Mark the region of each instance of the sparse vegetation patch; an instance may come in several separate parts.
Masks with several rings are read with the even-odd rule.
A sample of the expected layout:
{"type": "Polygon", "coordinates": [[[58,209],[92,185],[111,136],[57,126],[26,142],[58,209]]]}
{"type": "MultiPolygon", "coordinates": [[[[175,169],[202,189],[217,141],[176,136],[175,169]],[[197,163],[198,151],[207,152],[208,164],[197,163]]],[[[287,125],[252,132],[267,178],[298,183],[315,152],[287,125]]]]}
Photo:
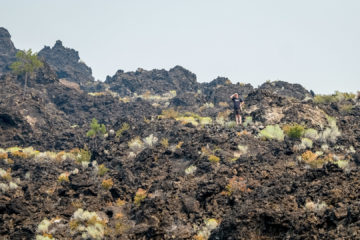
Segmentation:
{"type": "Polygon", "coordinates": [[[271,140],[276,139],[274,140],[283,141],[284,139],[284,134],[283,130],[278,126],[280,125],[267,125],[266,128],[260,131],[259,136],[261,138],[271,140]]]}

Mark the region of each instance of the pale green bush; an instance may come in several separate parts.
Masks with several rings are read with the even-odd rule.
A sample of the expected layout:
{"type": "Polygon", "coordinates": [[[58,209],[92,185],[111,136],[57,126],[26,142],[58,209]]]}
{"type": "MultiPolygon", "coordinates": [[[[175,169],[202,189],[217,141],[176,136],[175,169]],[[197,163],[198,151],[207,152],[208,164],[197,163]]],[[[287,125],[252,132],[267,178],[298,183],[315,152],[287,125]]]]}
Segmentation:
{"type": "Polygon", "coordinates": [[[185,169],[185,173],[186,175],[193,174],[197,169],[197,167],[193,165],[189,166],[189,167],[185,169]]]}
{"type": "Polygon", "coordinates": [[[225,124],[227,128],[235,128],[237,125],[235,121],[228,121],[230,122],[226,122],[225,124]]]}
{"type": "Polygon", "coordinates": [[[10,182],[9,185],[10,190],[14,190],[18,188],[18,185],[16,183],[12,182],[10,182]]]}
{"type": "Polygon", "coordinates": [[[0,169],[0,178],[3,178],[8,174],[7,171],[6,171],[1,168],[0,169]]]}
{"type": "Polygon", "coordinates": [[[251,116],[247,116],[245,119],[244,123],[242,124],[246,127],[253,124],[253,121],[251,116]]]}
{"type": "Polygon", "coordinates": [[[225,124],[225,120],[224,117],[220,116],[222,117],[217,117],[216,119],[216,123],[222,126],[226,125],[225,124]]]}
{"type": "Polygon", "coordinates": [[[304,133],[304,137],[307,138],[312,139],[310,140],[315,140],[319,139],[319,135],[317,130],[312,128],[308,128],[310,129],[306,129],[304,133]]]}
{"type": "Polygon", "coordinates": [[[139,137],[137,137],[133,139],[128,143],[129,148],[133,151],[136,152],[138,152],[144,149],[144,145],[142,141],[141,141],[139,137]]]}
{"type": "Polygon", "coordinates": [[[244,145],[238,145],[238,148],[241,154],[247,154],[248,150],[248,146],[244,145]]]}
{"type": "Polygon", "coordinates": [[[219,221],[213,218],[205,220],[205,226],[201,228],[201,229],[197,234],[195,237],[195,239],[199,239],[204,240],[208,239],[210,236],[212,231],[218,227],[219,223],[219,221]]]}
{"type": "Polygon", "coordinates": [[[38,232],[44,234],[42,233],[47,233],[48,231],[49,226],[51,225],[51,221],[50,221],[46,218],[43,220],[42,220],[38,226],[37,231],[38,232]]]}
{"type": "Polygon", "coordinates": [[[313,141],[311,139],[307,138],[302,138],[301,141],[301,145],[305,147],[304,149],[308,148],[312,148],[313,144],[313,141]]]}
{"type": "Polygon", "coordinates": [[[193,116],[179,116],[181,117],[177,117],[176,120],[181,122],[181,123],[185,125],[186,124],[190,123],[195,126],[197,126],[199,124],[193,116]]]}
{"type": "Polygon", "coordinates": [[[327,152],[329,149],[329,145],[325,144],[323,144],[322,143],[321,148],[324,152],[327,152]]]}
{"type": "Polygon", "coordinates": [[[149,136],[143,139],[143,143],[144,141],[145,146],[150,148],[154,146],[158,141],[158,138],[156,137],[152,134],[149,135],[149,136]]]}
{"type": "Polygon", "coordinates": [[[212,103],[206,103],[198,109],[201,111],[205,110],[203,109],[214,108],[214,104],[212,103]]]}
{"type": "Polygon", "coordinates": [[[37,235],[36,238],[36,240],[57,240],[55,238],[51,238],[47,236],[37,235]]]}
{"type": "Polygon", "coordinates": [[[199,120],[201,125],[208,125],[212,123],[212,121],[211,117],[201,117],[199,120]]]}
{"type": "Polygon", "coordinates": [[[336,91],[335,94],[329,95],[316,95],[314,98],[314,102],[323,104],[326,103],[326,104],[336,102],[340,102],[346,100],[350,100],[355,99],[356,95],[352,93],[347,93],[336,91]]]}
{"type": "Polygon", "coordinates": [[[355,148],[352,146],[350,146],[348,150],[345,152],[352,154],[356,152],[355,148]]]}
{"type": "Polygon", "coordinates": [[[322,202],[318,201],[315,204],[313,201],[309,201],[305,204],[305,208],[309,210],[317,212],[320,211],[325,210],[327,208],[327,204],[323,201],[322,202]]]}
{"type": "Polygon", "coordinates": [[[274,139],[279,141],[283,141],[284,139],[284,134],[283,130],[278,126],[280,125],[267,125],[265,129],[261,130],[259,134],[259,137],[270,140],[274,139]]]}
{"type": "Polygon", "coordinates": [[[79,208],[73,215],[69,224],[70,224],[71,233],[73,234],[82,233],[82,238],[86,239],[90,238],[91,239],[103,239],[105,232],[105,222],[94,212],[84,211],[83,209],[79,208]]]}
{"type": "Polygon", "coordinates": [[[339,159],[339,160],[334,161],[334,164],[339,165],[337,166],[343,169],[345,169],[349,166],[349,162],[348,161],[339,159]]]}
{"type": "Polygon", "coordinates": [[[6,192],[9,190],[9,186],[8,185],[4,183],[0,183],[0,188],[1,192],[5,193],[6,192]]]}
{"type": "Polygon", "coordinates": [[[319,134],[319,140],[324,143],[328,142],[333,143],[335,143],[338,137],[341,136],[341,133],[338,128],[336,124],[336,119],[328,116],[327,118],[329,125],[326,129],[319,134]]]}
{"type": "Polygon", "coordinates": [[[301,143],[294,146],[294,150],[297,151],[308,149],[311,149],[313,145],[313,141],[311,139],[307,138],[302,138],[301,141],[301,143]]]}

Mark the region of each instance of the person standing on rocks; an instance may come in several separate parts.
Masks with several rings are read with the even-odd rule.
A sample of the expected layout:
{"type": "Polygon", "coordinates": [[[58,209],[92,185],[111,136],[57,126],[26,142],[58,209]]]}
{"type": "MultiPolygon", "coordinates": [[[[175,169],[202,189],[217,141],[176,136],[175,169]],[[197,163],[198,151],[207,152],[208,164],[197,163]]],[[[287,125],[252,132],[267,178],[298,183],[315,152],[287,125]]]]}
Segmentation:
{"type": "Polygon", "coordinates": [[[234,93],[234,94],[230,96],[234,104],[234,111],[237,125],[241,125],[242,123],[242,118],[240,114],[242,110],[242,106],[244,105],[244,100],[240,97],[238,93],[234,93]]]}

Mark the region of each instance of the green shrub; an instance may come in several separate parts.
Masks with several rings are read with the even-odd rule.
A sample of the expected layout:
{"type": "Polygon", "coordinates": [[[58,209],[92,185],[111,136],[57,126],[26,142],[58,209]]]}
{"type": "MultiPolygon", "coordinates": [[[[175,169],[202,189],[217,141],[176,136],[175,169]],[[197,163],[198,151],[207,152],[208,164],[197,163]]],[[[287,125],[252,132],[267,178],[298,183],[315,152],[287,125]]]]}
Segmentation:
{"type": "Polygon", "coordinates": [[[104,166],[106,165],[102,164],[100,166],[99,164],[98,171],[98,175],[101,176],[105,175],[106,171],[107,173],[109,169],[104,166]]]}
{"type": "Polygon", "coordinates": [[[351,112],[354,107],[354,105],[350,104],[345,104],[340,107],[340,111],[347,113],[351,112]]]}
{"type": "Polygon", "coordinates": [[[58,176],[58,181],[59,183],[64,182],[69,182],[69,177],[70,173],[69,172],[65,172],[61,174],[58,176]]]}
{"type": "Polygon", "coordinates": [[[194,117],[190,116],[180,116],[182,117],[177,117],[176,120],[182,122],[180,123],[185,125],[189,123],[190,123],[194,126],[197,126],[198,124],[198,123],[194,117]]]}
{"type": "Polygon", "coordinates": [[[286,135],[287,135],[291,138],[295,139],[299,139],[304,133],[305,130],[303,126],[296,123],[292,123],[294,124],[288,125],[283,126],[283,129],[286,135]]]}
{"type": "Polygon", "coordinates": [[[166,119],[170,118],[174,119],[178,117],[179,115],[179,113],[173,109],[171,107],[170,109],[164,110],[163,110],[161,115],[159,115],[160,120],[161,119],[165,118],[166,119]]]}
{"type": "Polygon", "coordinates": [[[167,138],[163,138],[160,142],[162,146],[166,149],[168,148],[169,144],[169,143],[167,138]]]}
{"type": "Polygon", "coordinates": [[[75,158],[76,162],[80,163],[87,162],[87,163],[90,162],[91,157],[91,153],[88,151],[84,149],[75,149],[71,151],[73,152],[71,153],[74,153],[76,157],[75,158]]]}
{"type": "Polygon", "coordinates": [[[104,124],[99,124],[97,120],[94,118],[93,118],[90,126],[91,128],[87,133],[87,137],[95,137],[98,135],[104,136],[102,135],[106,134],[106,129],[104,124]]]}
{"type": "Polygon", "coordinates": [[[259,134],[259,137],[270,140],[274,139],[279,141],[283,141],[284,139],[284,134],[283,130],[278,126],[280,125],[267,125],[265,129],[261,130],[259,134]]]}
{"type": "Polygon", "coordinates": [[[331,95],[316,95],[314,98],[314,102],[317,103],[321,104],[325,104],[329,103],[336,102],[336,98],[335,98],[331,95]]]}
{"type": "Polygon", "coordinates": [[[338,101],[349,100],[355,99],[356,95],[352,93],[342,92],[336,91],[335,93],[335,97],[338,101]]]}
{"type": "Polygon", "coordinates": [[[317,95],[314,97],[314,101],[315,103],[326,104],[336,102],[340,102],[346,100],[351,100],[355,98],[355,94],[351,93],[345,93],[337,91],[336,90],[335,94],[329,95],[317,95]]]}
{"type": "Polygon", "coordinates": [[[28,78],[32,77],[34,72],[38,69],[43,67],[43,65],[44,65],[42,61],[38,59],[38,57],[36,53],[32,53],[32,49],[30,49],[26,51],[21,51],[21,50],[16,53],[16,57],[17,61],[13,62],[10,66],[10,67],[15,74],[20,75],[24,75],[24,92],[23,99],[25,99],[25,97],[27,85],[28,78]]]}
{"type": "Polygon", "coordinates": [[[120,137],[123,133],[124,132],[130,129],[130,125],[129,124],[125,122],[125,123],[122,124],[121,128],[116,131],[116,137],[120,137]]]}
{"type": "Polygon", "coordinates": [[[212,163],[218,163],[220,160],[220,158],[214,155],[210,155],[209,157],[208,155],[208,160],[212,163]]]}
{"type": "Polygon", "coordinates": [[[108,179],[103,179],[101,186],[105,189],[107,190],[111,189],[114,183],[112,179],[110,178],[108,179]]]}
{"type": "Polygon", "coordinates": [[[141,188],[139,188],[136,193],[134,199],[134,203],[136,206],[140,206],[141,202],[143,202],[147,196],[147,191],[141,188]]]}
{"type": "Polygon", "coordinates": [[[201,117],[199,120],[201,125],[208,125],[212,123],[212,118],[210,117],[201,117]]]}

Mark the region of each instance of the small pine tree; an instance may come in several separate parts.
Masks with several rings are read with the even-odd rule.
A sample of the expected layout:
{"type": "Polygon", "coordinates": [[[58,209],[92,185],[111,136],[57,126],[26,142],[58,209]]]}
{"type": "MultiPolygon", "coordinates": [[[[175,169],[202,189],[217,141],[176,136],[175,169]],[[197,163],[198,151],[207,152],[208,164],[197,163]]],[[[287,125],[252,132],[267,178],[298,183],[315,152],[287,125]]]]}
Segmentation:
{"type": "Polygon", "coordinates": [[[23,98],[25,98],[26,91],[28,79],[36,70],[42,67],[43,67],[43,62],[41,62],[38,58],[36,53],[33,54],[31,49],[30,49],[26,51],[18,51],[16,55],[17,61],[13,62],[10,67],[15,74],[20,75],[25,75],[24,90],[24,94],[23,98]]]}
{"type": "Polygon", "coordinates": [[[93,118],[90,127],[92,128],[87,132],[87,136],[93,138],[97,136],[104,136],[102,135],[106,134],[106,128],[104,124],[99,124],[97,120],[98,119],[93,118]]]}
{"type": "Polygon", "coordinates": [[[90,126],[90,130],[86,133],[87,137],[89,137],[93,138],[93,142],[95,149],[97,146],[96,141],[96,137],[99,136],[103,137],[106,133],[106,128],[104,124],[99,124],[97,120],[98,119],[93,118],[90,126]]]}

